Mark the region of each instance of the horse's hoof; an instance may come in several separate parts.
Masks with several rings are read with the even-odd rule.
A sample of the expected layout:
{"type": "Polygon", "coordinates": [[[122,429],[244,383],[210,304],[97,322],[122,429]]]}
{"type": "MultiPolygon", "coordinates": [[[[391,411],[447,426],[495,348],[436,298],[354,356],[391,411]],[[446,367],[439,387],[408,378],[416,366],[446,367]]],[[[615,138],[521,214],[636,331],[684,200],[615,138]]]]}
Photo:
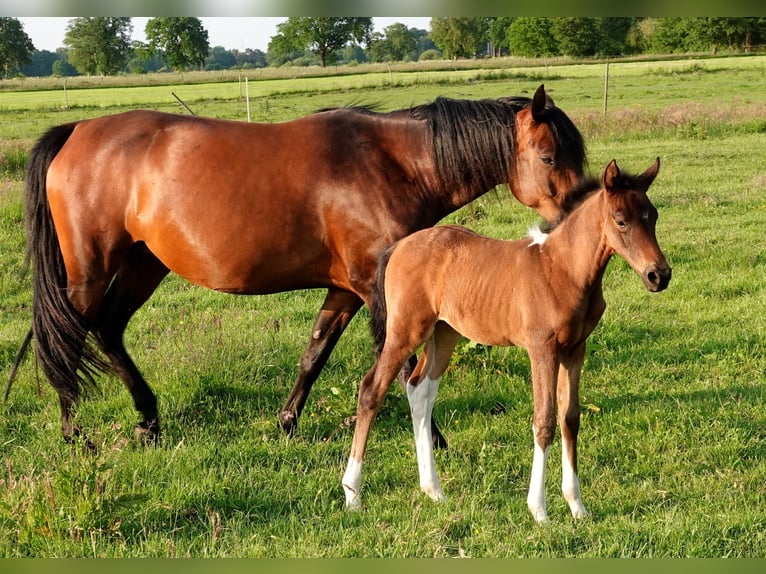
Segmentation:
{"type": "Polygon", "coordinates": [[[438,429],[432,429],[432,442],[434,449],[441,450],[448,450],[448,443],[444,437],[438,429]]]}
{"type": "Polygon", "coordinates": [[[286,409],[280,411],[278,415],[280,429],[281,427],[282,431],[290,437],[294,435],[295,430],[297,427],[297,418],[294,412],[286,409]]]}
{"type": "Polygon", "coordinates": [[[159,440],[159,423],[156,418],[148,421],[143,421],[136,426],[134,430],[134,436],[137,441],[140,444],[147,446],[156,446],[159,440]]]}
{"type": "Polygon", "coordinates": [[[91,454],[96,454],[98,450],[94,443],[93,443],[83,434],[79,428],[74,428],[72,434],[64,434],[63,437],[65,443],[72,445],[81,445],[85,451],[91,454]]]}

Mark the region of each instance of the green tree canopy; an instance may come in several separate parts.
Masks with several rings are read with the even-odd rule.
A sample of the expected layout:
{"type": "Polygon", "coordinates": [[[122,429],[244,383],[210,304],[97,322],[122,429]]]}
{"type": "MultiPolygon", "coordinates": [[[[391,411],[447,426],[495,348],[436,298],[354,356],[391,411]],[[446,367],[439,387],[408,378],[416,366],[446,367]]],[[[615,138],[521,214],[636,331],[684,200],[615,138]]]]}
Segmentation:
{"type": "Polygon", "coordinates": [[[104,75],[115,74],[123,68],[130,51],[130,36],[132,32],[131,17],[79,17],[69,21],[63,44],[69,47],[68,57],[71,64],[75,66],[80,73],[91,75],[99,74],[104,75]]]}
{"type": "Polygon", "coordinates": [[[273,52],[276,59],[280,60],[287,54],[308,50],[318,55],[322,67],[326,66],[331,56],[332,52],[344,46],[351,41],[361,44],[369,43],[372,31],[372,18],[368,17],[290,17],[285,21],[277,26],[278,33],[269,44],[269,50],[273,52]]]}
{"type": "Polygon", "coordinates": [[[162,52],[165,62],[174,69],[183,70],[193,68],[201,68],[204,64],[210,50],[208,34],[198,17],[156,17],[147,21],[145,31],[151,53],[162,52]]]}
{"type": "Polygon", "coordinates": [[[597,19],[593,17],[559,17],[552,19],[551,30],[557,41],[559,51],[562,55],[578,57],[591,56],[598,52],[601,36],[597,19]]]}
{"type": "Polygon", "coordinates": [[[399,23],[395,23],[385,28],[384,34],[375,33],[369,47],[370,55],[373,61],[381,62],[388,61],[396,61],[413,60],[417,59],[417,34],[415,29],[408,28],[405,24],[399,23]]]}
{"type": "Polygon", "coordinates": [[[538,17],[517,17],[509,27],[507,33],[509,48],[514,55],[526,57],[549,56],[558,54],[558,46],[551,29],[552,23],[550,18],[538,17]]]}
{"type": "Polygon", "coordinates": [[[4,77],[8,77],[25,65],[32,61],[32,54],[34,50],[34,46],[31,40],[24,30],[23,26],[19,20],[15,18],[5,17],[0,17],[0,69],[4,77]]]}
{"type": "Polygon", "coordinates": [[[502,55],[504,50],[507,55],[510,49],[508,38],[508,31],[510,26],[516,18],[507,16],[493,17],[487,18],[488,22],[487,31],[488,38],[492,45],[492,51],[491,56],[496,57],[502,55]]]}
{"type": "Polygon", "coordinates": [[[486,40],[485,25],[485,19],[478,17],[432,17],[431,22],[431,37],[434,43],[447,58],[474,57],[481,49],[486,40]]]}

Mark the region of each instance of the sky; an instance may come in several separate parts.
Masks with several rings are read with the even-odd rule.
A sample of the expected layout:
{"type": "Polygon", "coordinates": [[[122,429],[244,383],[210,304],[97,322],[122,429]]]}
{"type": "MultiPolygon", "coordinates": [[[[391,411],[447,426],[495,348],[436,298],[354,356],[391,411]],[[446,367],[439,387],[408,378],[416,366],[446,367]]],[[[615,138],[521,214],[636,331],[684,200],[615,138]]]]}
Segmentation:
{"type": "MultiPolygon", "coordinates": [[[[286,17],[199,17],[209,36],[210,47],[221,46],[229,50],[236,49],[242,51],[248,48],[267,51],[269,41],[277,32],[277,25],[286,20],[286,17]]],[[[36,49],[54,52],[62,45],[70,17],[20,17],[24,30],[32,41],[36,49]]],[[[397,22],[420,29],[430,30],[430,17],[373,17],[373,24],[376,31],[383,31],[385,27],[397,22]]],[[[133,40],[146,41],[144,30],[148,17],[133,17],[133,40]]]]}

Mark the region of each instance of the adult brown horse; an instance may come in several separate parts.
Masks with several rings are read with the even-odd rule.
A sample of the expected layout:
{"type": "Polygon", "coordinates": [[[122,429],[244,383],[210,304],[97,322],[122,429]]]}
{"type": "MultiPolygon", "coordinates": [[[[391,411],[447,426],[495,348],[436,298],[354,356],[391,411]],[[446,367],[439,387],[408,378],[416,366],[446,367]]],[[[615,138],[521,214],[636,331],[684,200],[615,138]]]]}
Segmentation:
{"type": "Polygon", "coordinates": [[[415,435],[421,489],[436,501],[444,498],[435,468],[429,423],[441,376],[447,368],[455,346],[463,335],[486,345],[501,346],[517,345],[526,349],[531,363],[534,411],[533,421],[534,453],[527,504],[537,521],[547,520],[544,484],[546,461],[556,428],[556,404],[562,435],[562,490],[574,517],[585,516],[577,471],[577,441],[580,413],[578,389],[587,339],[606,309],[602,291],[602,276],[613,253],[620,255],[638,273],[649,291],[657,292],[667,288],[672,272],[657,242],[655,228],[658,215],[646,192],[659,171],[659,159],[638,177],[621,173],[614,160],[605,168],[601,190],[590,195],[549,234],[535,233],[531,240],[503,241],[481,236],[459,226],[439,226],[409,235],[383,253],[371,307],[375,339],[383,347],[377,360],[360,385],[356,424],[351,453],[342,483],[348,508],[359,508],[362,463],[371,424],[392,381],[406,360],[422,344],[426,345],[406,387],[415,435]]]}
{"type": "Polygon", "coordinates": [[[279,416],[284,429],[292,431],[312,385],[348,322],[369,298],[380,252],[393,242],[440,219],[498,185],[507,183],[520,202],[537,210],[546,220],[555,218],[567,192],[582,175],[586,156],[580,132],[539,86],[533,97],[475,101],[440,98],[429,104],[383,114],[359,107],[327,110],[281,124],[252,124],[146,111],[129,112],[54,127],[37,142],[28,161],[26,185],[28,252],[34,271],[33,333],[40,366],[60,397],[62,430],[68,440],[74,432],[69,413],[84,387],[93,383],[98,372],[114,372],[122,378],[142,418],[136,430],[138,438],[155,441],[160,430],[155,396],[129,356],[121,338],[130,319],[170,271],[204,287],[230,293],[263,294],[306,288],[329,289],[301,360],[298,378],[279,416]]]}

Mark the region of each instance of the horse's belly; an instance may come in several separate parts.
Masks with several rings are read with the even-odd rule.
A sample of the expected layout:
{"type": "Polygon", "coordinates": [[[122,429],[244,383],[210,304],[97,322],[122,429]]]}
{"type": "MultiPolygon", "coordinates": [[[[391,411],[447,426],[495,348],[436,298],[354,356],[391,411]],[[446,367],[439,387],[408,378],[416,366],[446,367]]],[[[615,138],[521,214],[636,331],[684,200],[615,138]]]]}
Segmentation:
{"type": "Polygon", "coordinates": [[[249,294],[265,294],[298,289],[328,286],[331,282],[326,270],[330,266],[324,263],[325,257],[321,251],[299,250],[281,251],[265,246],[259,249],[251,246],[249,242],[239,241],[216,247],[204,243],[196,244],[183,243],[155,245],[147,242],[149,249],[174,273],[200,286],[223,292],[249,294]]]}

